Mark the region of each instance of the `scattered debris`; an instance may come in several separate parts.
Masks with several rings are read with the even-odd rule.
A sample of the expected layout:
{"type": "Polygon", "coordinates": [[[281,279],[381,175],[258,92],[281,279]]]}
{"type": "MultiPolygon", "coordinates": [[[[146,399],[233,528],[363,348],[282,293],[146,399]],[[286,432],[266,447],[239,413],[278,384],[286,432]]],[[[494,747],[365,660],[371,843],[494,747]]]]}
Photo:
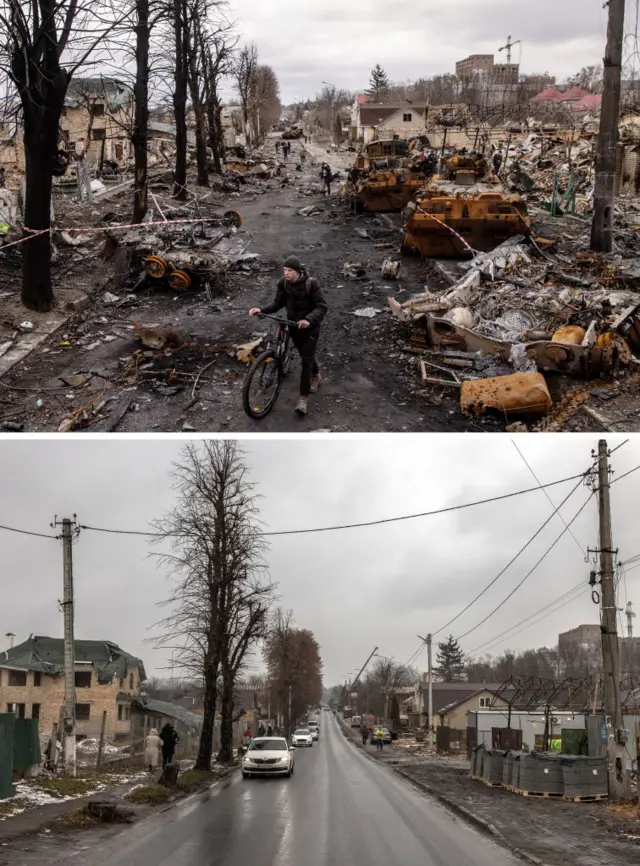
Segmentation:
{"type": "Polygon", "coordinates": [[[365,307],[356,310],[351,313],[355,316],[363,318],[374,318],[383,311],[379,308],[369,307],[365,307]]]}
{"type": "Polygon", "coordinates": [[[538,373],[517,373],[512,375],[466,381],[461,384],[461,408],[464,414],[483,415],[487,409],[493,409],[505,414],[544,414],[552,407],[552,401],[544,377],[538,373]]]}
{"type": "Polygon", "coordinates": [[[343,266],[343,276],[349,279],[358,280],[366,278],[366,268],[359,262],[351,263],[345,262],[343,266]]]}
{"type": "Polygon", "coordinates": [[[185,345],[184,337],[174,329],[171,325],[159,324],[149,324],[145,325],[134,321],[132,324],[139,340],[145,345],[155,350],[172,349],[177,349],[185,345]]]}
{"type": "Polygon", "coordinates": [[[381,268],[381,274],[384,279],[391,280],[395,280],[399,278],[402,265],[401,261],[394,261],[390,259],[385,259],[381,268]]]}
{"type": "Polygon", "coordinates": [[[263,335],[252,341],[235,347],[237,360],[243,363],[249,363],[252,359],[254,349],[261,345],[266,335],[263,335]]]}

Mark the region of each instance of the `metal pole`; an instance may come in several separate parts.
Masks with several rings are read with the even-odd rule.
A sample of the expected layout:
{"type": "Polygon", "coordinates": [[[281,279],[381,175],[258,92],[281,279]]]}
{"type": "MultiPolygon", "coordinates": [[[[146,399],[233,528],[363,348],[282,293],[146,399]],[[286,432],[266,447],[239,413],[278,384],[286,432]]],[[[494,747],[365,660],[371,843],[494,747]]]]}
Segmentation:
{"type": "Polygon", "coordinates": [[[76,732],[75,705],[76,701],[75,684],[74,610],[72,547],[73,533],[73,521],[65,517],[62,521],[63,569],[64,658],[64,674],[65,678],[64,707],[63,753],[65,772],[71,776],[76,777],[76,732]]]}
{"type": "Polygon", "coordinates": [[[292,686],[290,683],[288,691],[288,716],[286,736],[289,737],[291,733],[292,711],[292,686]]]}
{"type": "Polygon", "coordinates": [[[105,709],[103,712],[101,724],[100,736],[97,755],[96,768],[99,771],[101,767],[103,752],[105,736],[106,724],[107,716],[107,712],[105,709]]]}
{"type": "Polygon", "coordinates": [[[630,774],[622,730],[623,726],[620,689],[620,670],[616,598],[614,576],[610,500],[610,480],[609,455],[606,440],[600,440],[598,450],[598,469],[599,481],[598,488],[600,539],[601,600],[601,624],[603,667],[603,697],[607,742],[608,793],[610,802],[618,802],[628,799],[630,795],[630,774]]]}
{"type": "Polygon", "coordinates": [[[624,36],[625,0],[609,0],[609,10],[607,40],[604,61],[603,93],[597,151],[594,202],[594,212],[591,233],[591,250],[598,252],[611,252],[613,247],[613,231],[616,165],[621,84],[622,52],[624,36]]]}
{"type": "Polygon", "coordinates": [[[432,680],[432,635],[428,633],[427,638],[428,675],[428,694],[427,717],[427,727],[429,735],[429,746],[431,747],[432,743],[433,721],[433,703],[432,680]]]}

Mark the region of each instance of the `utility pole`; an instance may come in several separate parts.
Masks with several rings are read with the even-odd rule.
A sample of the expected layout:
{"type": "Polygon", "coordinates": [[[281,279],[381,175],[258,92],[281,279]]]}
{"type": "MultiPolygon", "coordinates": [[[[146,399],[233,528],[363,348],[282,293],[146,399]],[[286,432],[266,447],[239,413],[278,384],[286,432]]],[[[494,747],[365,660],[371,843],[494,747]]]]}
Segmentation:
{"type": "Polygon", "coordinates": [[[608,797],[611,802],[622,802],[630,797],[630,773],[625,746],[626,740],[623,728],[620,688],[620,665],[617,626],[617,611],[614,578],[614,554],[612,543],[610,500],[610,477],[609,454],[606,440],[600,440],[598,447],[598,492],[600,539],[601,624],[603,666],[603,699],[607,740],[608,797]]]}
{"type": "Polygon", "coordinates": [[[625,0],[609,0],[609,8],[607,42],[603,63],[604,67],[603,92],[596,161],[594,204],[594,212],[591,233],[591,250],[604,253],[611,252],[613,247],[613,230],[619,111],[620,106],[622,54],[624,36],[625,0]]]}
{"type": "Polygon", "coordinates": [[[418,634],[419,639],[427,646],[428,681],[427,721],[427,729],[429,737],[429,746],[432,747],[433,733],[433,701],[432,678],[433,674],[432,665],[432,635],[428,634],[424,639],[418,634]]]}
{"type": "Polygon", "coordinates": [[[629,675],[633,675],[634,657],[633,634],[633,620],[635,619],[636,615],[633,609],[632,601],[628,601],[626,608],[627,630],[628,643],[629,675]]]}
{"type": "Polygon", "coordinates": [[[75,706],[76,702],[75,681],[74,609],[72,545],[74,536],[78,531],[74,516],[73,520],[65,518],[60,522],[55,517],[52,526],[62,525],[63,565],[63,599],[62,603],[64,622],[64,671],[65,683],[63,713],[62,712],[63,728],[62,735],[63,761],[65,772],[72,777],[76,777],[76,731],[75,706]]]}
{"type": "Polygon", "coordinates": [[[291,735],[292,721],[292,686],[293,685],[289,684],[288,693],[288,715],[287,730],[286,734],[287,738],[291,735]]]}

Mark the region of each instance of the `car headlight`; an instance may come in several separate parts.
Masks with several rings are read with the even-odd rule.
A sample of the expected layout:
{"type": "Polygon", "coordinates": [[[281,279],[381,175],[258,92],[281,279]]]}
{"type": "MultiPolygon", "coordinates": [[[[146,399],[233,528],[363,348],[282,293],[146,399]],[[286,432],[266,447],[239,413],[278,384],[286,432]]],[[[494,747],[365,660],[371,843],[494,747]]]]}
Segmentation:
{"type": "Polygon", "coordinates": [[[284,756],[280,758],[278,762],[280,763],[284,763],[288,762],[289,759],[288,756],[284,756]]]}
{"type": "Polygon", "coordinates": [[[254,763],[253,758],[248,756],[245,756],[244,761],[246,763],[254,763]]]}

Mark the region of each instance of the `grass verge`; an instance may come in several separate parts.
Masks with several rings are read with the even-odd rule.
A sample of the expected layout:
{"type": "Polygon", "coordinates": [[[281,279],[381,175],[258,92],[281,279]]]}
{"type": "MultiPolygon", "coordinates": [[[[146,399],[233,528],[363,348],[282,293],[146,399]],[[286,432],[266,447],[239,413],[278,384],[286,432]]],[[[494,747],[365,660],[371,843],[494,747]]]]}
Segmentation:
{"type": "Polygon", "coordinates": [[[84,796],[95,790],[96,786],[95,781],[73,778],[53,778],[49,779],[38,779],[34,781],[35,786],[46,792],[53,797],[77,797],[84,796]]]}
{"type": "Polygon", "coordinates": [[[169,788],[153,783],[154,784],[143,785],[136,788],[125,795],[124,799],[132,803],[153,805],[165,803],[172,797],[172,792],[169,788]]]}
{"type": "Polygon", "coordinates": [[[209,787],[216,777],[212,772],[191,770],[180,775],[178,779],[178,789],[188,793],[209,787]]]}

